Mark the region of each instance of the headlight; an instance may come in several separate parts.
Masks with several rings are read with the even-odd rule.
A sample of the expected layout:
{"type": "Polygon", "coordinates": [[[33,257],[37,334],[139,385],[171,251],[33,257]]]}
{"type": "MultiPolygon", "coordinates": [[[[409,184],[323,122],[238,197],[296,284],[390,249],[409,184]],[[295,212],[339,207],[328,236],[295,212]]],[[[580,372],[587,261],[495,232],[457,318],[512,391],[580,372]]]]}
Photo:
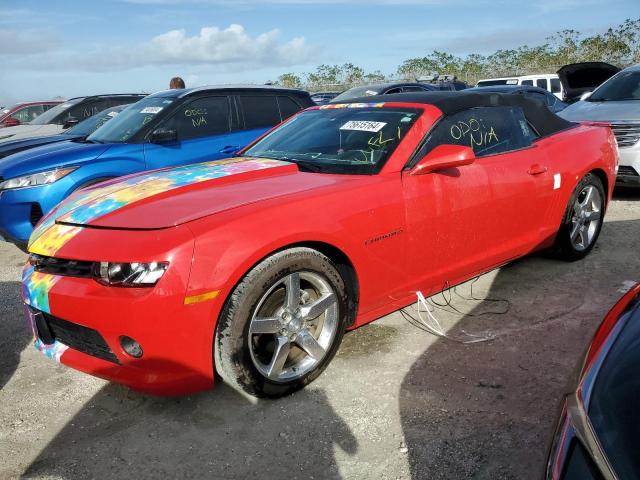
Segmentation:
{"type": "Polygon", "coordinates": [[[78,168],[76,167],[69,167],[67,168],[57,169],[9,179],[1,183],[0,184],[0,190],[5,190],[51,184],[64,177],[78,168]]]}
{"type": "Polygon", "coordinates": [[[161,278],[168,267],[168,262],[136,263],[119,263],[101,262],[95,265],[94,274],[94,278],[99,282],[105,285],[120,287],[149,287],[155,285],[161,278]]]}

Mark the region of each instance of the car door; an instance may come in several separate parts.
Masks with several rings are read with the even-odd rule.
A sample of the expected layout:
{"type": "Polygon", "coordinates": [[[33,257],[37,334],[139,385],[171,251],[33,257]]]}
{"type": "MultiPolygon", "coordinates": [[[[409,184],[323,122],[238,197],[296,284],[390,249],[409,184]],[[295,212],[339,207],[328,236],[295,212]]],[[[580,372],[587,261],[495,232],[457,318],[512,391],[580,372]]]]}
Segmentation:
{"type": "Polygon", "coordinates": [[[156,129],[176,130],[177,141],[158,143],[144,143],[144,149],[145,161],[148,169],[153,169],[227,158],[235,153],[236,146],[232,134],[231,102],[229,97],[224,95],[197,98],[179,105],[169,118],[158,125],[156,129]]]}
{"type": "Polygon", "coordinates": [[[471,146],[477,157],[474,164],[420,175],[403,174],[408,246],[408,264],[416,281],[416,286],[427,293],[461,281],[522,254],[536,244],[542,220],[536,213],[540,207],[536,201],[536,179],[531,170],[533,148],[531,144],[533,137],[521,110],[511,107],[483,107],[466,110],[444,118],[435,126],[414,158],[414,163],[439,145],[448,144],[471,146]]]}
{"type": "MultiPolygon", "coordinates": [[[[235,98],[237,102],[242,128],[234,137],[235,141],[235,146],[239,149],[247,145],[274,126],[278,124],[282,121],[283,117],[280,112],[280,107],[277,95],[269,93],[257,92],[238,93],[235,98]]],[[[283,110],[287,113],[286,100],[280,100],[283,110]]]]}

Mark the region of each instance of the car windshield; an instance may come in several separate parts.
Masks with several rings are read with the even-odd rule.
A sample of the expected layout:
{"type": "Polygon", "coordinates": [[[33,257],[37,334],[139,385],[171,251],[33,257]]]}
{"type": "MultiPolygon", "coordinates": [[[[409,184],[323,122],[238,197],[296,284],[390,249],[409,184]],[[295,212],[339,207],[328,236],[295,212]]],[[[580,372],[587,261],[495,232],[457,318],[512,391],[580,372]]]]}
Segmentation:
{"type": "Polygon", "coordinates": [[[356,98],[369,96],[378,95],[382,87],[376,86],[364,86],[362,87],[356,87],[348,90],[344,92],[332,99],[332,103],[342,102],[356,98]]]}
{"type": "Polygon", "coordinates": [[[125,106],[112,107],[96,114],[90,117],[64,132],[65,135],[70,135],[86,137],[92,133],[121,112],[125,106]]]}
{"type": "Polygon", "coordinates": [[[314,172],[356,174],[373,174],[379,171],[418,117],[421,110],[413,109],[381,108],[374,106],[379,104],[353,104],[362,106],[355,108],[342,108],[338,106],[305,111],[275,130],[242,154],[248,156],[287,160],[298,164],[301,170],[314,172]]]}
{"type": "Polygon", "coordinates": [[[86,140],[100,143],[123,143],[128,141],[158,114],[173,103],[174,99],[165,97],[148,97],[126,108],[111,121],[102,126],[89,136],[86,140]]]}
{"type": "Polygon", "coordinates": [[[640,100],[640,71],[623,71],[613,77],[598,88],[594,92],[588,99],[588,101],[595,102],[613,101],[640,100]]]}
{"type": "Polygon", "coordinates": [[[81,102],[84,98],[79,98],[77,99],[69,100],[55,106],[37,117],[32,121],[28,124],[35,125],[41,125],[50,124],[57,116],[66,111],[71,107],[81,102]]]}

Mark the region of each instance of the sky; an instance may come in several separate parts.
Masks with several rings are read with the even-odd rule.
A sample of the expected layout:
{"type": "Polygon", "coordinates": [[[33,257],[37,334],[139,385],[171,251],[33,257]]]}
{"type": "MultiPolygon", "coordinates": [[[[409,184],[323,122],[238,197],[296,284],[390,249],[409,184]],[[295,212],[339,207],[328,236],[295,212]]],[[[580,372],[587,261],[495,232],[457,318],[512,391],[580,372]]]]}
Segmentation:
{"type": "Polygon", "coordinates": [[[167,88],[170,77],[178,75],[184,78],[188,86],[229,83],[263,83],[285,72],[301,73],[314,70],[318,65],[351,62],[370,71],[379,70],[392,75],[404,59],[426,55],[435,48],[456,54],[489,53],[498,49],[543,43],[546,37],[559,30],[570,29],[592,34],[640,15],[640,0],[607,0],[605,9],[601,0],[294,0],[110,0],[92,1],[0,0],[0,105],[23,101],[106,93],[153,92],[167,88]]]}

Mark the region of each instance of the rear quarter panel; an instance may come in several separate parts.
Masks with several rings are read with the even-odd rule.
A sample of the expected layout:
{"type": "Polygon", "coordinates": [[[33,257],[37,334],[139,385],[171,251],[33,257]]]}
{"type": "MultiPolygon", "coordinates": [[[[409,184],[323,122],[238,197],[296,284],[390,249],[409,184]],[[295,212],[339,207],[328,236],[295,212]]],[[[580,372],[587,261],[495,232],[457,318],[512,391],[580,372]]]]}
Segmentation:
{"type": "Polygon", "coordinates": [[[542,223],[542,240],[540,248],[548,247],[552,244],[559,228],[569,200],[579,181],[590,172],[596,173],[603,181],[607,197],[607,204],[611,200],[613,188],[615,181],[618,154],[613,135],[609,128],[580,125],[539,140],[535,143],[545,154],[548,170],[546,174],[550,177],[549,184],[554,191],[549,200],[549,204],[545,210],[545,217],[542,223]],[[560,185],[557,189],[552,176],[559,176],[560,185]]]}

